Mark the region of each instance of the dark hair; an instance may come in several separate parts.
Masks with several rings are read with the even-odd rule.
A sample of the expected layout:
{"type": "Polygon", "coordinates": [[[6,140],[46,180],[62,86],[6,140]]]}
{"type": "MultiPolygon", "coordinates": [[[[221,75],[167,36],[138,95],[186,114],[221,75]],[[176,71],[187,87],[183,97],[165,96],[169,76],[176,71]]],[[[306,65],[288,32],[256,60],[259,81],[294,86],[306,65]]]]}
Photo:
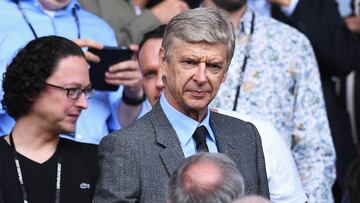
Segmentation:
{"type": "Polygon", "coordinates": [[[15,119],[27,114],[31,106],[33,101],[41,92],[44,88],[47,80],[54,72],[60,60],[70,56],[76,56],[85,57],[81,48],[76,44],[70,40],[56,36],[49,36],[38,38],[29,42],[24,48],[19,51],[13,60],[8,66],[5,73],[3,75],[3,86],[4,96],[1,102],[4,110],[15,119]]]}
{"type": "Polygon", "coordinates": [[[164,36],[164,31],[165,33],[166,24],[165,26],[164,24],[159,26],[153,30],[146,33],[145,33],[143,38],[139,45],[139,50],[140,50],[147,40],[152,39],[162,39],[164,36]]]}

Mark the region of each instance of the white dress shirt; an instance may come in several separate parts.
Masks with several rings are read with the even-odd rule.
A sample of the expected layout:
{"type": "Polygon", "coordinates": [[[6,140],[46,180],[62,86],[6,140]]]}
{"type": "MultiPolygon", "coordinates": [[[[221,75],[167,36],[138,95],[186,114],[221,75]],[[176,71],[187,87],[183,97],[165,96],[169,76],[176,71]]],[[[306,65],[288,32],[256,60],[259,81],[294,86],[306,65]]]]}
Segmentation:
{"type": "Polygon", "coordinates": [[[256,126],[261,138],[266,167],[271,202],[276,203],[303,203],[307,201],[307,197],[299,176],[293,157],[289,148],[279,134],[277,130],[273,127],[271,123],[266,121],[257,119],[239,112],[219,109],[217,112],[230,116],[252,123],[256,126]]]}

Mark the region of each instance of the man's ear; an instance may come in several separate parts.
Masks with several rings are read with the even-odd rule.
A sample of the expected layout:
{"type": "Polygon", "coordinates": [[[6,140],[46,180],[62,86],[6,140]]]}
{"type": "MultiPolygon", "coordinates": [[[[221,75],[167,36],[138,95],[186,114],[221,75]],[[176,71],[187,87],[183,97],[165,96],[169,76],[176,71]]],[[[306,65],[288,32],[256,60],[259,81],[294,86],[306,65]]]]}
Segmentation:
{"type": "Polygon", "coordinates": [[[160,68],[161,74],[164,76],[162,77],[166,77],[166,70],[168,65],[166,59],[166,55],[165,51],[163,47],[161,47],[159,51],[159,57],[158,55],[160,68]]]}

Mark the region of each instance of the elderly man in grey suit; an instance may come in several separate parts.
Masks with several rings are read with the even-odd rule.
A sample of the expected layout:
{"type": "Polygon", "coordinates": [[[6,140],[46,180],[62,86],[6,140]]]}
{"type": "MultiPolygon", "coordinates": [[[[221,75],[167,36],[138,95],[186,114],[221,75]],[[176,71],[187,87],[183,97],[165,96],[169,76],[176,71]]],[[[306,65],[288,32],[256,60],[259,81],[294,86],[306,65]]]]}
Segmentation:
{"type": "Polygon", "coordinates": [[[173,18],[167,26],[159,55],[160,65],[165,85],[164,94],[152,110],[129,127],[113,133],[103,139],[99,148],[100,170],[100,177],[95,196],[94,202],[166,202],[167,181],[182,160],[200,151],[217,152],[224,153],[234,161],[238,169],[244,178],[245,186],[245,194],[258,194],[268,198],[269,196],[264,160],[260,137],[255,127],[249,123],[210,111],[208,106],[215,96],[221,84],[226,80],[227,70],[233,54],[235,44],[233,27],[228,18],[220,11],[207,8],[200,8],[187,11],[173,18]]]}

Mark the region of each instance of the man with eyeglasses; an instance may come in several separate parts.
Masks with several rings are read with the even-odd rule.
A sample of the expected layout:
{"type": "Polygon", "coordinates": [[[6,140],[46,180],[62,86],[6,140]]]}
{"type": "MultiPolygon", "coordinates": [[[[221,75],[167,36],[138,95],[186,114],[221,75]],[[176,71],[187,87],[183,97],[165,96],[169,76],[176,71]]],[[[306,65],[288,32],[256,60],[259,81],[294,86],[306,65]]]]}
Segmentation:
{"type": "Polygon", "coordinates": [[[86,99],[89,99],[93,91],[91,88],[91,86],[89,86],[83,89],[77,87],[67,88],[60,86],[52,84],[46,83],[46,85],[66,91],[66,94],[68,98],[76,100],[79,99],[79,98],[83,92],[85,95],[86,99]]]}
{"type": "Polygon", "coordinates": [[[74,133],[76,127],[76,123],[82,111],[88,107],[87,100],[92,92],[87,63],[83,51],[75,43],[62,37],[50,36],[36,39],[27,44],[15,57],[8,67],[3,80],[4,97],[1,103],[8,114],[16,120],[15,126],[10,133],[0,139],[0,202],[35,202],[39,203],[58,202],[91,202],[98,177],[97,145],[81,143],[59,137],[60,134],[74,133]]]}
{"type": "MultiPolygon", "coordinates": [[[[75,41],[80,47],[89,47],[101,49],[104,46],[117,46],[115,34],[109,25],[103,20],[87,11],[80,6],[76,0],[2,0],[0,3],[0,19],[7,19],[0,22],[0,76],[6,71],[6,68],[17,51],[30,41],[38,37],[53,35],[61,36],[75,41]]],[[[135,119],[141,115],[143,109],[142,102],[144,98],[141,75],[138,70],[137,60],[130,60],[112,65],[109,69],[105,76],[106,82],[113,85],[120,85],[117,91],[95,91],[91,100],[88,101],[89,105],[87,110],[82,113],[78,120],[76,131],[69,135],[61,135],[74,140],[87,143],[98,144],[103,136],[118,128],[130,125],[135,119]]],[[[14,125],[15,121],[0,107],[0,136],[8,134],[14,125]]],[[[86,52],[87,59],[99,60],[99,58],[86,52]]],[[[3,97],[3,92],[0,87],[0,101],[3,97]]]]}

